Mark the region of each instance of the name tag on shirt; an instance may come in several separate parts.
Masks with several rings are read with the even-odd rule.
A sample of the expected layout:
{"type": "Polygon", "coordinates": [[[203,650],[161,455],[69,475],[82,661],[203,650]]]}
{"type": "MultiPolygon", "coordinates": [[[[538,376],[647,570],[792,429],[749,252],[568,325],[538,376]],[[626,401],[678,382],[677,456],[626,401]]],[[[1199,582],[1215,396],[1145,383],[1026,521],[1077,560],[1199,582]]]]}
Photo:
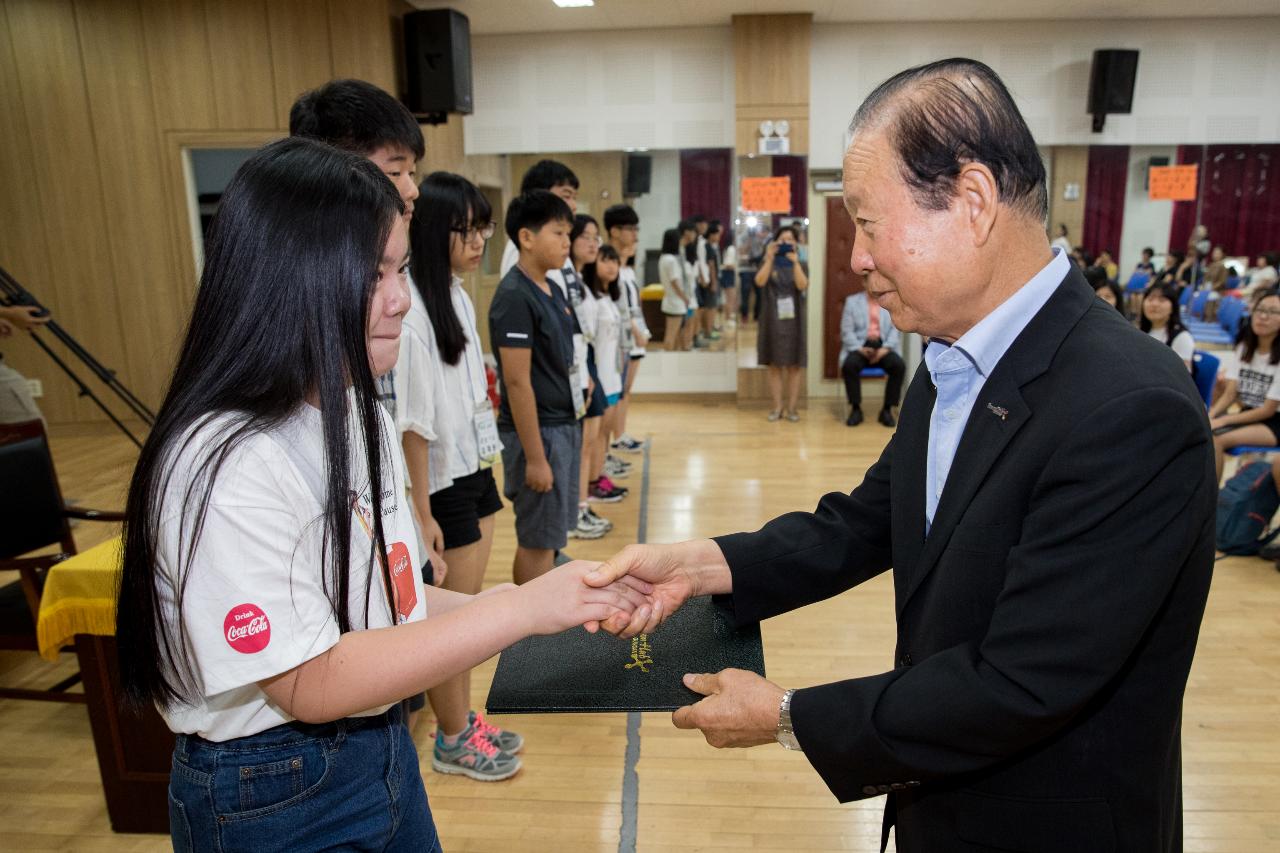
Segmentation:
{"type": "Polygon", "coordinates": [[[794,319],[796,315],[795,308],[795,301],[794,297],[789,296],[777,298],[777,302],[778,320],[789,320],[794,319]]]}
{"type": "Polygon", "coordinates": [[[487,398],[477,402],[473,417],[473,422],[475,430],[481,470],[491,468],[496,462],[502,448],[502,444],[499,438],[493,411],[487,398]]]}

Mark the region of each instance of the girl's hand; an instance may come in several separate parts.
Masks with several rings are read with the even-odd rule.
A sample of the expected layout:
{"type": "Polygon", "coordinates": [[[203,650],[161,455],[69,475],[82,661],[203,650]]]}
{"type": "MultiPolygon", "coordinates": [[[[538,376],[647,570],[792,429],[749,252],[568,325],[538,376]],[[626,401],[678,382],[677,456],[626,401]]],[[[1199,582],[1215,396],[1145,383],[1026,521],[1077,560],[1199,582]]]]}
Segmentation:
{"type": "Polygon", "coordinates": [[[589,629],[597,627],[600,622],[613,618],[617,622],[629,623],[634,615],[644,614],[642,621],[646,621],[654,603],[649,597],[654,587],[638,578],[625,577],[601,588],[589,587],[582,578],[597,568],[597,563],[575,561],[559,567],[517,588],[517,592],[525,597],[523,609],[529,620],[527,628],[530,634],[554,634],[587,623],[593,623],[589,629]]]}

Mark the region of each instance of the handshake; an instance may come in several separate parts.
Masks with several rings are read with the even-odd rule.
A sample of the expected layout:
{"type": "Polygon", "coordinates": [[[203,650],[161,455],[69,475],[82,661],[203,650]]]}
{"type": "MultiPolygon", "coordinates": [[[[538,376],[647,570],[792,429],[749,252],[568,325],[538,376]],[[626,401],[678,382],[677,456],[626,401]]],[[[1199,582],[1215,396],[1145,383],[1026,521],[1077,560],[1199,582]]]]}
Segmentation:
{"type": "MultiPolygon", "coordinates": [[[[530,633],[551,634],[581,625],[593,633],[603,630],[625,639],[653,632],[691,597],[732,592],[732,577],[723,553],[713,540],[695,540],[674,545],[631,545],[603,563],[577,561],[563,565],[517,589],[527,595],[533,621],[530,633]]],[[[744,747],[774,742],[784,689],[755,673],[735,668],[713,674],[685,673],[683,684],[706,698],[674,711],[673,722],[678,728],[701,730],[708,743],[717,747],[744,747]]]]}

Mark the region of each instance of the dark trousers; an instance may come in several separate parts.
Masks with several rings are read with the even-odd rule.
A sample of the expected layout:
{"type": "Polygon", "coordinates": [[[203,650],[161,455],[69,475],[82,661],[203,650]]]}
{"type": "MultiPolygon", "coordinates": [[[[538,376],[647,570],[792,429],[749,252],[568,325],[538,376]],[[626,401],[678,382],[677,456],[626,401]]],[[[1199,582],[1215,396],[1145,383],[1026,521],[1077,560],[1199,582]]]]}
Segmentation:
{"type": "Polygon", "coordinates": [[[846,389],[847,399],[851,406],[859,407],[861,400],[860,373],[865,367],[872,366],[880,368],[885,371],[887,381],[884,399],[884,408],[899,405],[906,367],[903,358],[894,351],[889,352],[876,364],[871,366],[860,350],[855,350],[848,355],[842,365],[841,370],[846,389]]]}
{"type": "Polygon", "coordinates": [[[744,270],[739,272],[741,295],[739,310],[742,320],[746,321],[749,315],[758,321],[760,317],[761,307],[761,291],[756,287],[754,282],[756,274],[754,270],[744,270]],[[751,306],[754,297],[754,310],[751,306]]]}

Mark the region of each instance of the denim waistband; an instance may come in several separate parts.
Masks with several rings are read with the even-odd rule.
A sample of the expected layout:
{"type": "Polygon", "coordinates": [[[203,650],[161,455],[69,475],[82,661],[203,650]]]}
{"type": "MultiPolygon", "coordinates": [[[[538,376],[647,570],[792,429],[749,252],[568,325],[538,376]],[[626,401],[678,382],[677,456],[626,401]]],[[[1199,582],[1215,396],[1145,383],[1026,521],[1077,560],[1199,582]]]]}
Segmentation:
{"type": "Polygon", "coordinates": [[[381,728],[401,724],[403,717],[403,703],[396,702],[386,711],[378,715],[349,717],[325,723],[307,723],[295,720],[254,734],[225,741],[211,741],[194,734],[178,734],[175,751],[183,761],[191,750],[228,752],[255,751],[307,740],[343,740],[348,733],[371,728],[381,728]]]}

